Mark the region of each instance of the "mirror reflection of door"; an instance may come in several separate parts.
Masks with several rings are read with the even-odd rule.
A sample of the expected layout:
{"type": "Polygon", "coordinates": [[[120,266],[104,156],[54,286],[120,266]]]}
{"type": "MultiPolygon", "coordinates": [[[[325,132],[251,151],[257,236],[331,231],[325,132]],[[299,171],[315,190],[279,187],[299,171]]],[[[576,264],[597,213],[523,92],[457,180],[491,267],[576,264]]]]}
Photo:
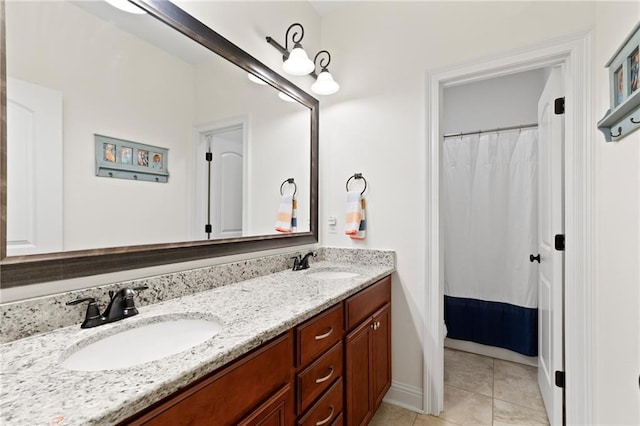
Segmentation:
{"type": "Polygon", "coordinates": [[[7,78],[7,152],[10,159],[7,163],[7,256],[13,256],[55,252],[61,251],[63,247],[62,210],[62,121],[63,113],[61,92],[14,78],[7,78]]]}
{"type": "Polygon", "coordinates": [[[199,130],[197,154],[197,177],[195,198],[197,207],[195,226],[197,239],[214,239],[238,237],[243,235],[244,225],[243,209],[244,201],[244,133],[242,123],[230,127],[203,129],[199,130]],[[210,165],[206,158],[208,152],[212,153],[210,165]],[[210,234],[205,225],[211,224],[210,234]]]}

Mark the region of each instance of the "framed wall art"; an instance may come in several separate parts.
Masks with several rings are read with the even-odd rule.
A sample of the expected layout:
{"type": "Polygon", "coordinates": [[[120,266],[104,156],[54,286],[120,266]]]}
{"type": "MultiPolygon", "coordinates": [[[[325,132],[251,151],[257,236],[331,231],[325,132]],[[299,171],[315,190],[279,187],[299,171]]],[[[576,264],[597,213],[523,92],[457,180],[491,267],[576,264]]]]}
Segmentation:
{"type": "Polygon", "coordinates": [[[168,149],[97,134],[95,136],[96,176],[135,180],[167,183],[169,178],[168,165],[168,149]]]}

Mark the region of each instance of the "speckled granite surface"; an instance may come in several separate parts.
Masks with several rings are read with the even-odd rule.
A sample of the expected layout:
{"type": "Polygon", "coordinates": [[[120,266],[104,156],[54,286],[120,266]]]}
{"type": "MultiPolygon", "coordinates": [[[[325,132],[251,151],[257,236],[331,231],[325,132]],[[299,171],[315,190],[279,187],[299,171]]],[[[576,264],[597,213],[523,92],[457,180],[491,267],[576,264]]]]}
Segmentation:
{"type": "MultiPolygon", "coordinates": [[[[283,271],[254,278],[142,307],[139,315],[119,322],[84,330],[75,325],[4,344],[0,348],[2,359],[2,370],[0,374],[0,421],[3,425],[50,424],[78,425],[83,424],[112,424],[125,419],[183,386],[223,365],[391,273],[395,264],[357,263],[343,258],[343,263],[332,261],[313,262],[309,271],[283,271]],[[95,372],[64,371],[58,364],[60,358],[73,346],[86,344],[85,339],[92,339],[134,326],[138,322],[158,321],[152,318],[186,313],[199,316],[210,315],[220,318],[224,325],[220,333],[208,341],[189,350],[160,360],[122,370],[95,372]],[[336,280],[317,280],[306,275],[324,268],[330,268],[357,273],[358,277],[336,280]]],[[[321,250],[321,256],[332,253],[331,249],[321,250]]]]}
{"type": "MultiPolygon", "coordinates": [[[[0,305],[0,344],[82,322],[86,308],[82,306],[65,306],[66,301],[78,298],[94,297],[103,310],[108,303],[108,291],[126,287],[149,286],[148,290],[140,292],[136,298],[136,306],[144,306],[203,291],[243,280],[262,276],[289,269],[292,265],[291,256],[304,253],[309,250],[298,250],[287,253],[228,263],[180,272],[63,293],[0,305]]],[[[383,265],[395,265],[395,254],[391,251],[342,249],[336,248],[319,248],[317,259],[383,265]]]]}

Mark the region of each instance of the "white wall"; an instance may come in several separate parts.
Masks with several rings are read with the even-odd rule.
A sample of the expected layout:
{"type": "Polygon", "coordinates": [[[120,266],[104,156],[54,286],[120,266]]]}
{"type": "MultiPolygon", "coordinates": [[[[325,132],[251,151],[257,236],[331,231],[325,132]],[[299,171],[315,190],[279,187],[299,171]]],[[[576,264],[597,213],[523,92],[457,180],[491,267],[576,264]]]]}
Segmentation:
{"type": "Polygon", "coordinates": [[[515,126],[525,124],[537,123],[537,104],[545,82],[544,69],[538,69],[486,80],[445,88],[443,99],[444,122],[443,127],[445,134],[463,132],[470,132],[500,127],[515,126]]]}
{"type": "MultiPolygon", "coordinates": [[[[321,224],[332,214],[342,218],[345,179],[355,171],[362,171],[369,182],[367,219],[369,227],[366,241],[358,244],[339,234],[331,234],[322,226],[322,243],[331,246],[358,246],[396,249],[398,266],[393,287],[393,379],[400,384],[394,397],[408,404],[420,401],[422,386],[422,307],[426,283],[424,274],[425,174],[425,72],[512,50],[580,31],[596,28],[596,68],[600,71],[607,57],[624,38],[639,16],[637,3],[583,2],[498,2],[353,3],[322,19],[323,46],[332,52],[332,72],[340,81],[343,89],[324,103],[321,116],[321,224]]],[[[599,423],[638,423],[638,272],[638,168],[638,137],[637,133],[614,146],[603,146],[602,136],[596,137],[597,197],[597,235],[596,324],[596,412],[599,423]]],[[[606,82],[599,73],[595,82],[600,93],[595,113],[599,118],[607,110],[606,82]]]]}
{"type": "MultiPolygon", "coordinates": [[[[614,143],[605,143],[603,135],[595,130],[595,188],[596,192],[595,233],[595,281],[593,321],[595,325],[594,348],[595,376],[594,391],[595,407],[595,424],[640,424],[640,390],[639,386],[640,362],[640,130],[614,143]]],[[[640,19],[640,3],[636,2],[597,3],[597,28],[595,42],[595,89],[594,122],[601,119],[609,107],[608,74],[604,66],[640,19]]]]}

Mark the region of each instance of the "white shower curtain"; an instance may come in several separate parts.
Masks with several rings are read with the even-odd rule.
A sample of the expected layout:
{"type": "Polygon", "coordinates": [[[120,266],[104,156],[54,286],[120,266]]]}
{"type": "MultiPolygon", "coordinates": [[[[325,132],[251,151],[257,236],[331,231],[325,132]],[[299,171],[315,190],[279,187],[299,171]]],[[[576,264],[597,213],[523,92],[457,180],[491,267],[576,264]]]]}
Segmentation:
{"type": "Polygon", "coordinates": [[[496,345],[532,355],[537,351],[537,263],[530,263],[529,254],[537,254],[537,130],[516,130],[472,135],[445,139],[443,149],[443,182],[445,317],[450,337],[496,345]]]}

